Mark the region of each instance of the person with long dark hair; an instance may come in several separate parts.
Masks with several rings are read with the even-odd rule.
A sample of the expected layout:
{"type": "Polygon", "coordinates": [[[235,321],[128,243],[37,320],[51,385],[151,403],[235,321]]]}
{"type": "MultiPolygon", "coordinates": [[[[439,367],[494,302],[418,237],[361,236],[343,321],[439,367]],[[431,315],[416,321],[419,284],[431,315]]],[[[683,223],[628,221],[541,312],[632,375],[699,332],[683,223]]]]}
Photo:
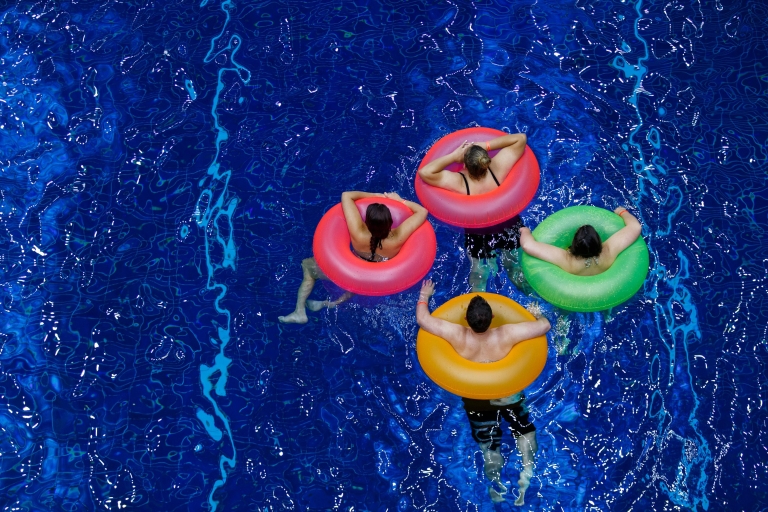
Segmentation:
{"type": "MultiPolygon", "coordinates": [[[[522,156],[525,150],[527,137],[522,133],[504,135],[486,142],[465,142],[449,154],[434,160],[418,171],[425,183],[430,185],[470,196],[485,194],[498,188],[508,175],[514,165],[522,156]],[[464,170],[457,172],[447,171],[446,167],[455,162],[463,162],[464,170]],[[489,152],[499,150],[492,159],[489,152]]],[[[516,216],[496,226],[475,230],[469,228],[465,229],[465,247],[472,263],[469,279],[472,291],[485,291],[490,274],[497,271],[494,257],[498,256],[510,278],[518,288],[525,290],[527,285],[519,264],[519,234],[523,225],[520,215],[516,216]]]]}
{"type": "MultiPolygon", "coordinates": [[[[385,261],[397,255],[405,242],[427,219],[427,210],[417,203],[403,199],[396,193],[371,193],[355,191],[347,191],[342,194],[341,199],[342,208],[349,231],[352,247],[356,255],[362,259],[373,262],[385,261]],[[389,208],[382,203],[372,203],[367,208],[364,221],[354,201],[370,197],[384,197],[401,202],[414,213],[393,230],[392,228],[393,221],[389,208]]],[[[314,258],[307,258],[302,261],[303,279],[298,291],[295,310],[288,315],[278,317],[279,322],[305,324],[308,320],[306,313],[307,307],[311,311],[318,311],[324,308],[331,308],[351,298],[352,292],[346,292],[335,301],[323,301],[307,300],[317,279],[329,279],[318,266],[314,258]]]]}
{"type": "Polygon", "coordinates": [[[556,265],[567,272],[577,275],[590,276],[599,274],[610,268],[619,254],[637,240],[641,233],[642,227],[639,221],[625,207],[619,207],[613,211],[624,220],[625,226],[603,242],[594,227],[590,225],[583,225],[575,232],[571,245],[567,250],[535,240],[527,227],[520,230],[520,241],[523,251],[532,256],[556,265]]]}

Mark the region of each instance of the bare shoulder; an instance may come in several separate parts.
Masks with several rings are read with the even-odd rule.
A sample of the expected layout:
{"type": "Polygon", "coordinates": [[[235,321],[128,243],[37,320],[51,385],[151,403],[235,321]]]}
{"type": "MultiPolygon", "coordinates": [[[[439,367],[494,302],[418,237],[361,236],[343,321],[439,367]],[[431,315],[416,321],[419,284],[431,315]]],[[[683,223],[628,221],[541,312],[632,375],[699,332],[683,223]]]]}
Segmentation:
{"type": "Polygon", "coordinates": [[[503,329],[500,333],[503,338],[503,342],[511,346],[525,340],[531,339],[542,335],[549,331],[551,327],[547,319],[542,317],[541,319],[503,325],[498,329],[503,329]]]}
{"type": "Polygon", "coordinates": [[[417,315],[417,321],[421,328],[434,335],[446,340],[458,350],[457,345],[463,345],[466,340],[466,333],[467,329],[461,325],[439,318],[429,315],[417,315]]]}
{"type": "Polygon", "coordinates": [[[603,252],[610,261],[611,264],[618,256],[622,252],[635,242],[641,236],[641,225],[636,222],[626,226],[607,239],[603,244],[603,252]]]}
{"type": "Polygon", "coordinates": [[[425,173],[423,168],[419,173],[425,183],[432,186],[456,192],[464,192],[463,178],[458,173],[445,169],[430,173],[425,173]]]}
{"type": "Polygon", "coordinates": [[[499,327],[499,338],[507,341],[511,341],[515,342],[523,340],[523,336],[525,335],[527,322],[522,322],[520,323],[510,323],[499,327]]]}
{"type": "Polygon", "coordinates": [[[519,161],[523,154],[525,149],[525,144],[502,148],[492,159],[492,165],[495,173],[503,180],[515,164],[519,161]]]}
{"type": "Polygon", "coordinates": [[[442,175],[443,173],[439,187],[448,190],[459,193],[466,193],[466,188],[464,184],[464,179],[460,172],[454,172],[447,170],[442,171],[442,175]]]}
{"type": "Polygon", "coordinates": [[[577,273],[576,259],[567,251],[556,246],[541,242],[536,241],[529,234],[524,237],[521,236],[521,244],[524,252],[531,256],[553,264],[570,273],[577,273]]]}

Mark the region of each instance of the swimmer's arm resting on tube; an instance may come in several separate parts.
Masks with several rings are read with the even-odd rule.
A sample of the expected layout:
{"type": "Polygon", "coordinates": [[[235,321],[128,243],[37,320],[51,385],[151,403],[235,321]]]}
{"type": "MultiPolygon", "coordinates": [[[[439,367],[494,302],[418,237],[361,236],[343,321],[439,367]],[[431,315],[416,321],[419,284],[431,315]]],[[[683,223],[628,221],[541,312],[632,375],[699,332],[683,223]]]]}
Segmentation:
{"type": "Polygon", "coordinates": [[[502,182],[506,179],[515,163],[520,159],[525,151],[527,140],[527,136],[523,133],[516,133],[499,137],[485,143],[473,143],[491,151],[496,150],[500,150],[492,159],[492,169],[499,180],[502,182]]]}
{"type": "Polygon", "coordinates": [[[526,321],[514,324],[507,324],[496,328],[501,330],[500,343],[502,350],[508,353],[514,346],[523,341],[539,337],[544,335],[551,329],[551,325],[546,317],[540,316],[535,321],[526,321]]]}
{"type": "Polygon", "coordinates": [[[417,322],[422,329],[449,342],[457,352],[461,354],[465,347],[466,343],[466,328],[460,325],[441,319],[433,317],[430,313],[427,304],[431,296],[434,292],[434,283],[430,280],[423,282],[416,310],[416,314],[417,322]]]}
{"type": "Polygon", "coordinates": [[[369,236],[363,220],[355,203],[356,200],[371,197],[384,197],[384,194],[363,192],[359,191],[347,191],[342,193],[341,200],[342,208],[351,238],[356,239],[364,239],[369,236]]]}
{"type": "Polygon", "coordinates": [[[634,243],[641,234],[642,230],[642,226],[636,217],[634,217],[625,207],[618,207],[613,212],[621,217],[625,224],[625,226],[606,240],[603,244],[601,255],[601,259],[605,261],[605,264],[609,266],[614,262],[616,257],[624,250],[634,243]]]}
{"type": "Polygon", "coordinates": [[[384,197],[401,202],[414,213],[404,221],[396,228],[392,230],[391,236],[394,242],[398,246],[402,246],[409,237],[415,231],[426,221],[428,212],[424,207],[417,203],[403,199],[395,192],[383,193],[384,197]]]}
{"type": "Polygon", "coordinates": [[[456,162],[463,163],[466,150],[470,147],[470,143],[465,141],[451,153],[436,159],[426,165],[418,171],[420,176],[424,182],[432,186],[455,191],[460,191],[464,188],[463,179],[459,174],[444,170],[448,165],[456,162]]]}
{"type": "Polygon", "coordinates": [[[491,140],[486,143],[480,142],[473,142],[472,144],[478,145],[485,148],[490,151],[511,147],[515,147],[516,151],[521,155],[525,148],[527,141],[527,136],[523,133],[517,133],[513,134],[508,134],[491,140]]]}
{"type": "Polygon", "coordinates": [[[558,247],[548,244],[536,241],[528,228],[522,227],[520,230],[520,246],[526,254],[553,264],[569,272],[574,272],[571,268],[571,262],[566,251],[558,247]]]}

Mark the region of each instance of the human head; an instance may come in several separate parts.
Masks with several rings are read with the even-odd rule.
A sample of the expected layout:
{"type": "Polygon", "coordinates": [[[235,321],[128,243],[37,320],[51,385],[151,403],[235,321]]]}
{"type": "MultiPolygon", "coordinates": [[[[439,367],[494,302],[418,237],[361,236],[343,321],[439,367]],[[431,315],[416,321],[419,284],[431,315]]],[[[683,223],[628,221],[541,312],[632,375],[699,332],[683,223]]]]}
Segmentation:
{"type": "Polygon", "coordinates": [[[493,315],[492,310],[487,301],[477,294],[476,296],[471,299],[467,308],[466,319],[469,326],[475,333],[482,333],[488,330],[491,323],[493,315]]]}
{"type": "MultiPolygon", "coordinates": [[[[374,246],[374,238],[376,241],[375,246],[380,246],[380,241],[386,239],[390,232],[393,222],[390,210],[384,205],[380,203],[372,203],[367,207],[365,219],[365,223],[372,236],[372,246],[374,246]]],[[[372,248],[371,253],[376,251],[372,248]]]]}
{"type": "Polygon", "coordinates": [[[570,249],[571,254],[578,257],[585,258],[589,258],[597,256],[601,253],[602,247],[600,236],[591,225],[583,225],[575,233],[570,249]]]}
{"type": "Polygon", "coordinates": [[[464,164],[470,176],[474,179],[479,179],[483,177],[490,166],[491,160],[486,150],[480,146],[476,145],[472,145],[466,150],[464,157],[464,164]]]}

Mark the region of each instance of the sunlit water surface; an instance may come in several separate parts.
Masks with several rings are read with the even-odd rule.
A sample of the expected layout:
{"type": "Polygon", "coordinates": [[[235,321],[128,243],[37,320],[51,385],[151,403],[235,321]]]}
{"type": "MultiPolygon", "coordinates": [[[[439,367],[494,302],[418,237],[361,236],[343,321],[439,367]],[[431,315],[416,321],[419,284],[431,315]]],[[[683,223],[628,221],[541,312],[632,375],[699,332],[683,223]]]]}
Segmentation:
{"type": "MultiPolygon", "coordinates": [[[[570,205],[627,206],[641,218],[652,264],[644,289],[610,314],[574,314],[552,335],[546,369],[527,392],[541,448],[524,510],[762,510],[766,505],[766,258],[766,9],[762,2],[436,2],[246,1],[81,2],[21,1],[0,11],[0,166],[0,510],[45,510],[511,510],[511,503],[491,504],[480,456],[458,398],[436,387],[421,371],[414,351],[416,290],[381,299],[360,299],[311,317],[306,327],[279,325],[276,316],[291,312],[316,223],[345,189],[392,190],[412,199],[414,170],[430,145],[450,131],[477,124],[526,133],[543,171],[539,193],[522,216],[531,228],[553,212],[570,205]]],[[[469,266],[460,233],[437,223],[438,255],[431,276],[437,283],[436,304],[468,291],[469,266]]],[[[504,480],[514,487],[521,464],[510,437],[506,437],[504,480]]],[[[493,277],[488,288],[529,304],[503,273],[493,277]]],[[[312,296],[323,300],[339,291],[319,285],[312,296]]],[[[547,307],[554,323],[562,314],[547,307]]]]}

